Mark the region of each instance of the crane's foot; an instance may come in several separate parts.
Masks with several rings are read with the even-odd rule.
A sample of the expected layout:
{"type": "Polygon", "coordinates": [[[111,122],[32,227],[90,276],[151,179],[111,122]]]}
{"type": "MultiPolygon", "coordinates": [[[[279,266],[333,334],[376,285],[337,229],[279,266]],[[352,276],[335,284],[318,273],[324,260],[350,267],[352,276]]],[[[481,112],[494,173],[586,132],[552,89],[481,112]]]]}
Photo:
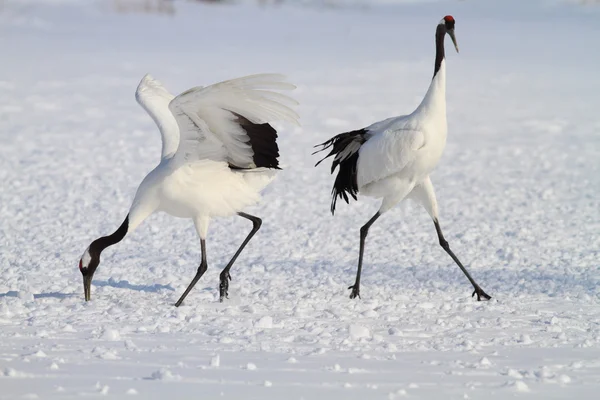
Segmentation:
{"type": "Polygon", "coordinates": [[[492,299],[491,298],[491,296],[490,296],[483,291],[479,286],[474,286],[475,289],[472,295],[473,298],[476,294],[477,296],[477,301],[488,300],[492,299]]]}
{"type": "Polygon", "coordinates": [[[220,295],[219,302],[223,302],[223,298],[228,298],[228,294],[229,282],[232,278],[229,272],[222,272],[220,276],[220,282],[219,289],[220,295]]]}
{"type": "Polygon", "coordinates": [[[352,291],[349,297],[352,299],[357,298],[355,297],[361,298],[360,295],[360,288],[358,284],[356,284],[354,285],[349,287],[348,289],[351,289],[352,291]]]}

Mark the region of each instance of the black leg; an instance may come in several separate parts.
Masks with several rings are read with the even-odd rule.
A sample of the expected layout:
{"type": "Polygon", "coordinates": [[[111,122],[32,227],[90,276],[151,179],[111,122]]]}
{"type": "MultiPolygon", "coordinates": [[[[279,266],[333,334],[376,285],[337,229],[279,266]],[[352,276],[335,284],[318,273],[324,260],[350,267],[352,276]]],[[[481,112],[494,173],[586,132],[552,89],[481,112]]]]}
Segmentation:
{"type": "Polygon", "coordinates": [[[360,298],[360,281],[361,275],[365,241],[370,227],[381,215],[378,211],[365,225],[361,227],[360,232],[360,244],[358,266],[356,280],[354,285],[349,287],[348,289],[352,289],[350,296],[351,299],[358,297],[360,298]]]}
{"type": "Polygon", "coordinates": [[[439,242],[441,246],[451,257],[454,261],[460,268],[466,276],[474,288],[473,296],[477,295],[477,300],[481,302],[481,299],[487,300],[491,299],[491,296],[487,295],[479,286],[474,280],[466,269],[455,255],[451,250],[448,243],[445,239],[442,233],[439,223],[436,218],[434,221],[435,226],[438,236],[439,242]]]}
{"type": "Polygon", "coordinates": [[[201,247],[202,257],[200,265],[195,276],[185,291],[175,305],[176,307],[180,306],[186,297],[206,271],[208,267],[207,265],[205,240],[201,238],[201,247]]]}
{"type": "Polygon", "coordinates": [[[220,297],[219,301],[222,302],[224,298],[228,297],[229,280],[231,280],[230,270],[232,266],[247,244],[258,230],[260,229],[262,222],[260,218],[244,213],[240,212],[238,215],[249,220],[253,222],[253,227],[251,231],[247,236],[225,268],[223,270],[220,275],[220,286],[219,284],[220,297]]]}

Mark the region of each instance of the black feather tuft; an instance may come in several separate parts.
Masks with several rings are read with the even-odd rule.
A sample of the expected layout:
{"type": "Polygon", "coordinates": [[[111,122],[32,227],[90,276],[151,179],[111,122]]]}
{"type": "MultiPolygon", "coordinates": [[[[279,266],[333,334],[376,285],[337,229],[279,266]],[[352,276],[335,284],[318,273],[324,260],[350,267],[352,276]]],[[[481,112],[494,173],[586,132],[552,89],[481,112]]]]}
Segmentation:
{"type": "Polygon", "coordinates": [[[263,167],[276,169],[280,169],[278,160],[279,154],[278,146],[276,141],[278,136],[276,131],[269,123],[256,124],[241,115],[234,113],[237,119],[236,121],[245,131],[249,138],[249,143],[252,148],[253,154],[253,160],[256,167],[263,167]]]}
{"type": "Polygon", "coordinates": [[[367,139],[367,131],[363,129],[340,134],[323,143],[314,147],[322,147],[312,154],[331,148],[331,150],[324,158],[317,162],[315,166],[317,166],[328,157],[335,156],[331,168],[332,175],[337,167],[339,168],[332,190],[331,211],[334,215],[337,199],[342,198],[348,204],[350,195],[356,201],[358,192],[357,175],[357,164],[359,155],[358,151],[360,147],[367,139]]]}

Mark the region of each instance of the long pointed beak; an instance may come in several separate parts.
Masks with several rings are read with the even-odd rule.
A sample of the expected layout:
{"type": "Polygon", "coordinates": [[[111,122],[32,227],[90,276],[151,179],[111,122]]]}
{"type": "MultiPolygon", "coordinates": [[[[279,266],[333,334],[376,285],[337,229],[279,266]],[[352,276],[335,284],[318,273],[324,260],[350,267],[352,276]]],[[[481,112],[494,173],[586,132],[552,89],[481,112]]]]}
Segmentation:
{"type": "Polygon", "coordinates": [[[91,297],[91,288],[92,276],[84,276],[83,279],[84,292],[85,302],[90,301],[91,297]]]}
{"type": "Polygon", "coordinates": [[[454,45],[457,52],[458,53],[459,53],[459,49],[457,43],[456,37],[455,34],[454,29],[452,29],[448,31],[448,33],[454,45]]]}

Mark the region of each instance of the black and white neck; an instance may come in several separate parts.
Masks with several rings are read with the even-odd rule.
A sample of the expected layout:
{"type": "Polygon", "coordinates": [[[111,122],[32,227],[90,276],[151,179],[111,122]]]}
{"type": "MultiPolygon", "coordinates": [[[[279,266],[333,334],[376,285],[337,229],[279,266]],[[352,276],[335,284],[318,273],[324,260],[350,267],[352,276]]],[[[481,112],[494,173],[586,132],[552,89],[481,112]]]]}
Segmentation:
{"type": "Polygon", "coordinates": [[[128,231],[129,223],[129,215],[127,215],[119,228],[115,232],[110,235],[102,237],[96,240],[90,245],[90,249],[94,248],[94,250],[98,252],[98,254],[108,247],[113,245],[119,242],[124,238],[128,231]]]}
{"type": "Polygon", "coordinates": [[[124,221],[116,231],[110,235],[98,238],[91,243],[82,256],[80,264],[80,271],[85,274],[87,270],[92,270],[92,274],[99,264],[101,253],[108,247],[120,242],[127,234],[129,226],[129,215],[127,215],[124,221]]]}
{"type": "Polygon", "coordinates": [[[85,301],[89,301],[91,297],[91,285],[93,276],[100,262],[100,255],[104,249],[121,241],[127,233],[129,229],[129,214],[127,216],[121,225],[113,234],[97,239],[91,243],[82,256],[79,263],[79,268],[83,277],[84,293],[85,301]]]}
{"type": "Polygon", "coordinates": [[[437,27],[436,32],[436,53],[434,69],[434,78],[438,73],[440,69],[445,58],[444,40],[446,33],[446,28],[444,23],[440,23],[437,27]]]}
{"type": "Polygon", "coordinates": [[[456,44],[456,40],[454,35],[455,19],[451,16],[445,16],[437,25],[435,37],[436,41],[436,53],[434,69],[434,79],[442,67],[442,63],[445,58],[445,50],[444,43],[445,35],[448,33],[453,41],[458,53],[458,48],[456,44]]]}
{"type": "Polygon", "coordinates": [[[446,78],[445,55],[444,40],[446,33],[450,36],[457,50],[456,39],[454,33],[455,19],[450,16],[445,16],[436,27],[436,53],[434,71],[433,77],[426,94],[415,112],[427,113],[433,119],[433,115],[441,121],[445,121],[446,109],[445,93],[446,89],[446,78]]]}

